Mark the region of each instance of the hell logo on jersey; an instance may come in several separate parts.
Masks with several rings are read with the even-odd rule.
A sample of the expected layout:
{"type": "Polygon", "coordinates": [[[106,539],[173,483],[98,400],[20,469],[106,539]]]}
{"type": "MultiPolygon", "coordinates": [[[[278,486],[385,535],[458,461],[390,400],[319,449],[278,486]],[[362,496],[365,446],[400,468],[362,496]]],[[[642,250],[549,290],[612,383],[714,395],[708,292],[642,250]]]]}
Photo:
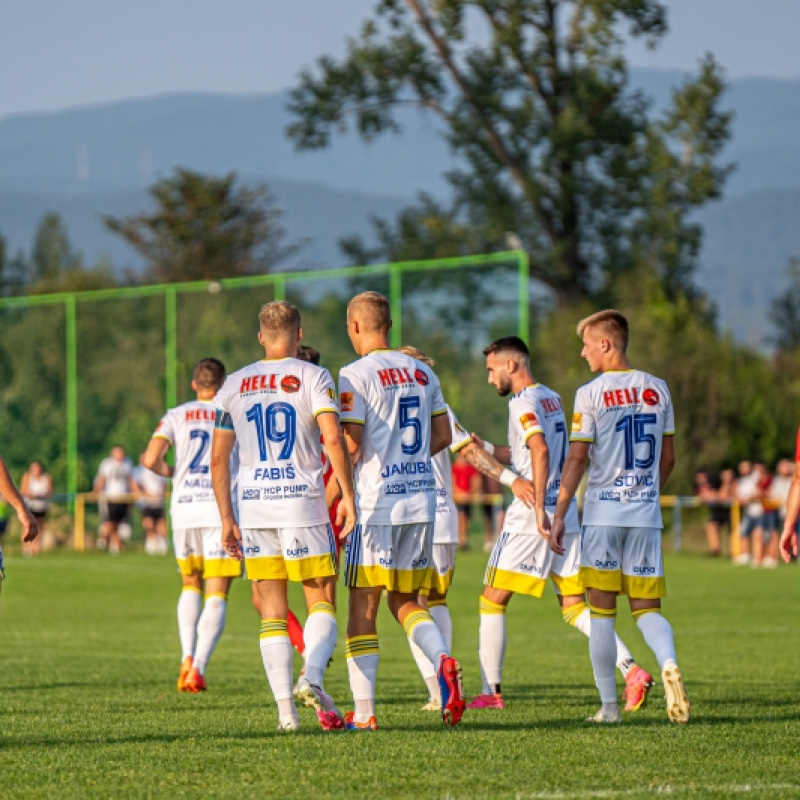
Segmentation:
{"type": "Polygon", "coordinates": [[[573,414],[572,421],[572,432],[580,432],[582,429],[582,413],[577,412],[573,414]]]}
{"type": "Polygon", "coordinates": [[[301,382],[299,378],[293,375],[287,375],[282,378],[280,385],[282,390],[288,393],[296,393],[299,389],[301,385],[301,382]]]}
{"type": "Polygon", "coordinates": [[[654,390],[650,388],[644,390],[642,397],[644,403],[650,406],[658,405],[659,401],[659,394],[654,390]]]}
{"type": "Polygon", "coordinates": [[[419,385],[424,386],[428,385],[429,379],[427,375],[420,369],[416,369],[414,375],[415,380],[419,385]]]}
{"type": "Polygon", "coordinates": [[[528,412],[520,416],[520,422],[524,431],[530,428],[538,426],[539,422],[536,414],[532,412],[528,412]]]}
{"type": "Polygon", "coordinates": [[[342,412],[352,412],[354,407],[354,398],[353,393],[349,392],[342,392],[340,396],[340,403],[342,412]]]}

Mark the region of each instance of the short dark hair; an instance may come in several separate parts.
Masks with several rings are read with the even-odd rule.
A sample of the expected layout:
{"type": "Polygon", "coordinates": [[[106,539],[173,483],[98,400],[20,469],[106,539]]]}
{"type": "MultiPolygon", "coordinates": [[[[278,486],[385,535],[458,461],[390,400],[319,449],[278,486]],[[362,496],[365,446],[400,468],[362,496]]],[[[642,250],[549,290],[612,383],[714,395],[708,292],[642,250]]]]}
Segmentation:
{"type": "Polygon", "coordinates": [[[527,358],[530,358],[530,353],[528,347],[522,339],[516,336],[507,336],[495,340],[483,350],[483,354],[487,356],[494,353],[505,352],[513,352],[523,355],[527,358]]]}
{"type": "Polygon", "coordinates": [[[193,380],[198,387],[202,389],[217,389],[221,387],[225,380],[226,372],[224,365],[221,361],[215,358],[204,358],[195,365],[193,372],[193,380]]]}
{"type": "Polygon", "coordinates": [[[306,345],[300,344],[298,355],[299,360],[305,361],[316,365],[320,365],[321,356],[320,352],[314,348],[306,345]]]}

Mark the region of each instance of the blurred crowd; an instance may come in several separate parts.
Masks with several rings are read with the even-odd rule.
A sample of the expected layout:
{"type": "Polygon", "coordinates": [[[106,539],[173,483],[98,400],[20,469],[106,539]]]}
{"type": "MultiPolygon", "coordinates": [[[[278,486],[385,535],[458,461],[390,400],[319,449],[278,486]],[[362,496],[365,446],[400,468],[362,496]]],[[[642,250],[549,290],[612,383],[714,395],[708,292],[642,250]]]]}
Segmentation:
{"type": "Polygon", "coordinates": [[[705,529],[709,555],[722,556],[722,545],[726,532],[732,544],[730,554],[735,564],[767,568],[777,568],[779,556],[779,542],[786,514],[786,506],[795,466],[794,462],[788,459],[780,459],[771,473],[764,462],[744,460],[735,468],[722,469],[718,475],[704,469],[698,470],[695,475],[695,492],[702,504],[708,506],[709,516],[705,524],[705,529]],[[738,535],[735,529],[738,520],[738,535]]]}

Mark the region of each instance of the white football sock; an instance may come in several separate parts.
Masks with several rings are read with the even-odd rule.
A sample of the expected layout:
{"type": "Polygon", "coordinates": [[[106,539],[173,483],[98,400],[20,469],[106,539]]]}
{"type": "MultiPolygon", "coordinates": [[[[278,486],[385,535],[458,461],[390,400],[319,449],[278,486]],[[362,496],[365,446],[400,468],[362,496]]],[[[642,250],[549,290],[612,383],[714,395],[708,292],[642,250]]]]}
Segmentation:
{"type": "Polygon", "coordinates": [[[293,687],[292,673],[293,661],[293,650],[288,637],[286,619],[262,619],[261,624],[260,649],[263,662],[272,693],[278,707],[280,719],[295,713],[292,693],[293,687]]]}
{"type": "Polygon", "coordinates": [[[204,674],[209,660],[224,630],[226,619],[227,597],[222,594],[211,594],[206,598],[204,607],[197,626],[197,639],[193,664],[200,674],[204,674]]]}
{"type": "Polygon", "coordinates": [[[365,723],[375,714],[375,688],[379,657],[378,639],[377,635],[363,635],[346,638],[346,659],[348,670],[350,686],[355,705],[355,713],[354,718],[356,722],[365,723]]]}
{"type": "Polygon", "coordinates": [[[498,693],[502,682],[502,673],[507,640],[506,629],[505,606],[492,602],[481,596],[479,603],[480,613],[479,638],[479,656],[483,680],[483,694],[489,694],[498,693]]]}
{"type": "Polygon", "coordinates": [[[177,616],[179,636],[182,653],[181,660],[194,655],[198,622],[201,615],[203,604],[202,592],[195,587],[183,586],[177,605],[177,616]]]}
{"type": "Polygon", "coordinates": [[[443,637],[442,633],[429,612],[425,609],[419,609],[408,614],[404,620],[403,625],[409,638],[416,644],[428,660],[430,660],[437,672],[442,657],[450,654],[443,637]]]}
{"type": "Polygon", "coordinates": [[[617,703],[615,671],[616,649],[615,632],[615,617],[604,616],[604,617],[593,616],[591,620],[591,631],[589,639],[589,649],[595,680],[603,705],[617,703]]]}
{"type": "MultiPolygon", "coordinates": [[[[582,610],[574,617],[570,617],[570,609],[564,610],[564,618],[566,622],[589,638],[591,630],[591,617],[589,609],[584,603],[581,603],[582,610]]],[[[624,677],[630,670],[635,665],[635,661],[624,643],[615,632],[615,639],[617,647],[616,661],[616,665],[624,677]]],[[[570,608],[579,609],[577,605],[570,608]]]]}
{"type": "Polygon", "coordinates": [[[429,606],[429,611],[441,632],[446,646],[449,653],[452,649],[452,622],[448,606],[444,603],[439,604],[433,604],[429,606]]]}
{"type": "Polygon", "coordinates": [[[667,661],[677,662],[672,626],[662,614],[656,611],[646,613],[635,615],[637,624],[646,642],[653,652],[662,671],[667,661]]]}
{"type": "Polygon", "coordinates": [[[334,608],[331,604],[324,602],[317,602],[311,608],[303,632],[304,644],[305,676],[312,685],[323,687],[323,674],[336,647],[338,631],[337,621],[334,608]]]}

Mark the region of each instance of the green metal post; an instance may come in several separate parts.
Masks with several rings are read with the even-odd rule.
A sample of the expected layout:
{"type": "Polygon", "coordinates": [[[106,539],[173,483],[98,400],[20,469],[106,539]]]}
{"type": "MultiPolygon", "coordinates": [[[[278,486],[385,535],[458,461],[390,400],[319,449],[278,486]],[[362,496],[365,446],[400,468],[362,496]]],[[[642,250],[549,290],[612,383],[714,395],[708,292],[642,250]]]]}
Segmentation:
{"type": "Polygon", "coordinates": [[[78,411],[76,305],[75,295],[71,294],[65,301],[66,339],[66,395],[67,417],[67,482],[68,504],[70,513],[73,509],[76,495],[78,489],[78,411]]]}
{"type": "Polygon", "coordinates": [[[529,344],[529,319],[530,297],[530,265],[528,255],[526,251],[521,250],[517,252],[518,260],[518,336],[527,344],[529,344]]]}
{"type": "Polygon", "coordinates": [[[177,294],[174,286],[168,286],[164,292],[165,304],[165,370],[166,404],[169,409],[177,406],[177,294]]]}
{"type": "Polygon", "coordinates": [[[402,288],[402,275],[399,264],[392,264],[390,268],[390,308],[392,320],[392,327],[390,330],[390,344],[394,349],[402,345],[402,304],[401,300],[402,288]]]}

